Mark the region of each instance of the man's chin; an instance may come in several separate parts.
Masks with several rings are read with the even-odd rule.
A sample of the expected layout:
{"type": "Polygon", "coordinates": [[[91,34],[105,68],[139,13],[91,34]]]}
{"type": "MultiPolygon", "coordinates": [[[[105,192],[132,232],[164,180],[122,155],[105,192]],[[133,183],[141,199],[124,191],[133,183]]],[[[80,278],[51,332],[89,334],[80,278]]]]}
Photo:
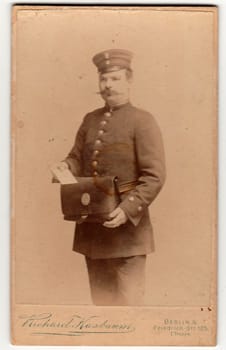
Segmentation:
{"type": "Polygon", "coordinates": [[[102,96],[106,103],[107,102],[109,104],[117,104],[117,99],[115,95],[114,96],[112,95],[107,95],[109,96],[104,95],[104,97],[102,94],[102,96]]]}

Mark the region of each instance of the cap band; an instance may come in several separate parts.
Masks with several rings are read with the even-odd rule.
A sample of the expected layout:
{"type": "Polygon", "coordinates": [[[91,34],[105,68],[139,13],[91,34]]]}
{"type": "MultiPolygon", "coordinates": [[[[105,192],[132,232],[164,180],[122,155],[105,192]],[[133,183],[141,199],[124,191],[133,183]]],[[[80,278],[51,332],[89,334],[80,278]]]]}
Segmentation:
{"type": "Polygon", "coordinates": [[[131,71],[131,66],[132,54],[130,51],[119,49],[112,49],[110,50],[104,51],[99,53],[93,57],[93,62],[96,66],[99,72],[114,71],[119,70],[124,68],[126,69],[130,69],[131,71]]]}

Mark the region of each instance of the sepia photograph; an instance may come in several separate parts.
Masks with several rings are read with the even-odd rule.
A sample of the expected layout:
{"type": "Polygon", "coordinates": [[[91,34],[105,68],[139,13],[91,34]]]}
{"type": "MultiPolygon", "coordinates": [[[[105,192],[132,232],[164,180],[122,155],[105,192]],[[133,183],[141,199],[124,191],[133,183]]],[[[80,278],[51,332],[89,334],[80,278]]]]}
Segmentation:
{"type": "Polygon", "coordinates": [[[159,129],[154,119],[149,113],[133,106],[130,101],[130,88],[133,73],[131,67],[132,52],[120,49],[111,49],[96,54],[93,58],[93,62],[98,70],[98,83],[101,96],[106,105],[87,114],[77,133],[75,143],[67,158],[55,166],[61,183],[67,182],[62,187],[62,202],[65,219],[77,221],[73,250],[85,256],[88,272],[92,298],[95,305],[143,305],[146,255],[154,250],[151,224],[148,213],[148,207],[158,194],[165,180],[165,170],[163,144],[159,129]],[[68,174],[68,170],[78,177],[75,184],[69,178],[64,179],[64,173],[68,174]]]}
{"type": "Polygon", "coordinates": [[[213,6],[105,6],[16,6],[12,10],[12,81],[11,86],[12,138],[11,279],[11,336],[13,344],[22,345],[214,345],[216,341],[216,309],[217,175],[217,8],[213,6]]]}

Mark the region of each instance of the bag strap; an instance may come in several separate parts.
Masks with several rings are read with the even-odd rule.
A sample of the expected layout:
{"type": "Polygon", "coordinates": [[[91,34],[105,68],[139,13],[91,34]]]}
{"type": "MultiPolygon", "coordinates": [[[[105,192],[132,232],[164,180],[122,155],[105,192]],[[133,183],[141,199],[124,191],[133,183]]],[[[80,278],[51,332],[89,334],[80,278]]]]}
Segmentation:
{"type": "Polygon", "coordinates": [[[117,188],[119,193],[122,193],[133,190],[134,188],[135,190],[135,188],[138,183],[138,181],[134,180],[135,181],[124,182],[126,183],[117,184],[117,188]]]}

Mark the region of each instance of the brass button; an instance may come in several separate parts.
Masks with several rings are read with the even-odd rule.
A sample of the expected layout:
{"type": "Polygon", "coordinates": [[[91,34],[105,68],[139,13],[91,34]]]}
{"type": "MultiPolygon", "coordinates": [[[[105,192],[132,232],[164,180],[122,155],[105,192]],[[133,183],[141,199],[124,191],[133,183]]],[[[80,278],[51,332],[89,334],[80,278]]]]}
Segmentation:
{"type": "Polygon", "coordinates": [[[95,168],[97,166],[98,162],[97,161],[93,161],[92,164],[93,167],[95,168]]]}
{"type": "Polygon", "coordinates": [[[94,142],[98,145],[102,144],[101,143],[101,140],[98,139],[94,142]]]}
{"type": "Polygon", "coordinates": [[[129,198],[129,202],[130,200],[131,202],[134,201],[135,198],[132,196],[130,196],[129,198]]]}
{"type": "Polygon", "coordinates": [[[138,209],[139,213],[140,212],[143,210],[142,206],[139,206],[138,209]]]}
{"type": "Polygon", "coordinates": [[[89,205],[90,201],[90,197],[89,193],[83,193],[81,199],[81,203],[85,206],[89,205]]]}
{"type": "Polygon", "coordinates": [[[94,171],[93,174],[93,176],[98,176],[98,172],[94,171]]]}
{"type": "Polygon", "coordinates": [[[101,124],[103,126],[107,124],[107,123],[105,120],[101,121],[100,125],[101,124]]]}
{"type": "Polygon", "coordinates": [[[111,113],[109,112],[105,112],[104,115],[106,117],[111,117],[111,113]]]}
{"type": "Polygon", "coordinates": [[[89,216],[87,215],[82,215],[81,218],[83,220],[84,220],[89,216]]]}
{"type": "Polygon", "coordinates": [[[99,130],[98,134],[101,135],[105,134],[104,133],[104,131],[103,130],[99,130]]]}
{"type": "Polygon", "coordinates": [[[98,150],[94,150],[93,155],[96,156],[101,152],[98,150]]]}

